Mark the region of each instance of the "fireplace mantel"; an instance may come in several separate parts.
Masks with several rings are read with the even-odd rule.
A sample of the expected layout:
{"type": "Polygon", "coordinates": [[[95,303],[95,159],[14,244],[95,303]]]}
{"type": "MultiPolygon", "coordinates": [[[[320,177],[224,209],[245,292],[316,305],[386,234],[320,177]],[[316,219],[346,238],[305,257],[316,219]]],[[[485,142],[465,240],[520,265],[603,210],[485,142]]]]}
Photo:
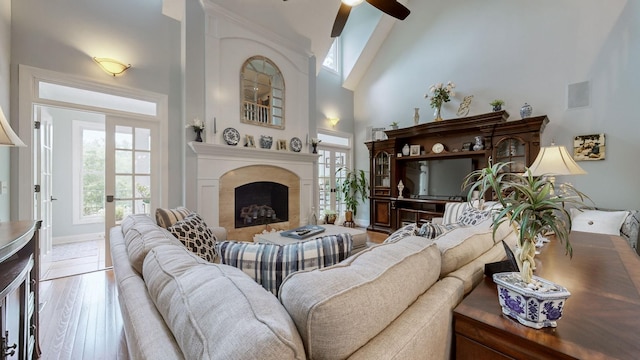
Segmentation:
{"type": "Polygon", "coordinates": [[[295,227],[308,223],[308,213],[315,202],[314,179],[314,172],[317,166],[319,154],[299,153],[291,151],[264,149],[195,142],[189,142],[189,146],[196,156],[196,167],[195,172],[197,188],[196,207],[199,214],[203,217],[207,224],[217,226],[225,226],[231,235],[238,236],[235,240],[251,241],[253,234],[249,234],[250,228],[245,228],[247,233],[238,234],[238,229],[232,229],[234,222],[234,198],[229,196],[233,189],[223,188],[220,180],[227,174],[244,174],[245,178],[236,181],[239,185],[256,181],[276,181],[288,173],[295,177],[295,183],[287,185],[296,190],[294,194],[289,193],[290,198],[289,213],[289,220],[288,225],[295,227]],[[245,171],[250,168],[254,171],[245,171]]]}
{"type": "Polygon", "coordinates": [[[196,155],[204,155],[221,156],[227,158],[248,158],[272,160],[274,159],[279,160],[310,163],[318,160],[319,154],[304,153],[285,150],[280,151],[269,149],[251,148],[240,146],[235,146],[205,143],[191,141],[189,145],[196,155]]]}

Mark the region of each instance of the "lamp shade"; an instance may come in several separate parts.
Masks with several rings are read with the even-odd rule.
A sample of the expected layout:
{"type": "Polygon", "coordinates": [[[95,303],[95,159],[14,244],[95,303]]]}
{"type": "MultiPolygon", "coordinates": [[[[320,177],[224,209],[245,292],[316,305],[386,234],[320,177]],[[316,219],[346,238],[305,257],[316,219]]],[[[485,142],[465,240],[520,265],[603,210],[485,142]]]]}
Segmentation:
{"type": "Polygon", "coordinates": [[[3,112],[0,107],[0,146],[19,146],[24,147],[26,146],[21,140],[15,133],[11,127],[3,112]]]}
{"type": "Polygon", "coordinates": [[[104,71],[113,76],[120,75],[130,68],[132,66],[129,64],[125,64],[119,61],[109,58],[102,58],[94,57],[93,59],[104,71]]]}
{"type": "Polygon", "coordinates": [[[588,174],[572,159],[565,146],[559,146],[554,145],[546,147],[542,147],[533,163],[529,168],[530,173],[535,176],[550,175],[571,175],[588,174]]]}

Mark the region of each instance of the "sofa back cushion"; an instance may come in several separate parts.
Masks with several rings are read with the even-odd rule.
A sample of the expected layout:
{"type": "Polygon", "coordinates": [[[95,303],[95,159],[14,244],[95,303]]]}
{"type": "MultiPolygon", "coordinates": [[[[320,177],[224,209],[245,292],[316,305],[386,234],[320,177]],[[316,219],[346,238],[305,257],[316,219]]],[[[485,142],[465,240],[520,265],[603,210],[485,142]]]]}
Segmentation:
{"type": "Polygon", "coordinates": [[[300,337],[292,320],[278,300],[238,269],[229,266],[209,263],[193,254],[183,247],[165,246],[157,246],[149,252],[144,262],[144,279],[150,295],[175,337],[186,359],[305,359],[305,353],[300,337]]]}
{"type": "Polygon", "coordinates": [[[122,229],[127,250],[128,255],[132,266],[138,273],[142,274],[142,267],[144,259],[148,252],[157,245],[177,245],[182,246],[181,242],[164,229],[157,226],[150,216],[142,214],[128,215],[122,222],[122,229]]]}
{"type": "Polygon", "coordinates": [[[331,267],[309,271],[300,271],[287,276],[280,289],[279,298],[295,323],[301,336],[310,359],[345,359],[379,333],[401,314],[422,294],[437,281],[440,270],[440,254],[432,241],[420,237],[410,236],[393,243],[383,244],[368,248],[338,264],[331,267]]]}
{"type": "Polygon", "coordinates": [[[279,287],[288,274],[301,270],[311,270],[328,266],[338,263],[351,255],[352,245],[352,236],[348,233],[333,235],[327,235],[319,238],[283,245],[264,243],[253,243],[228,241],[219,243],[220,262],[240,269],[270,292],[277,296],[279,287]]]}
{"type": "Polygon", "coordinates": [[[490,249],[497,243],[501,241],[514,231],[507,221],[502,223],[497,230],[494,238],[492,224],[491,220],[487,220],[476,226],[465,226],[454,229],[442,235],[434,240],[438,247],[442,255],[441,272],[440,276],[443,277],[469,263],[490,249]]]}

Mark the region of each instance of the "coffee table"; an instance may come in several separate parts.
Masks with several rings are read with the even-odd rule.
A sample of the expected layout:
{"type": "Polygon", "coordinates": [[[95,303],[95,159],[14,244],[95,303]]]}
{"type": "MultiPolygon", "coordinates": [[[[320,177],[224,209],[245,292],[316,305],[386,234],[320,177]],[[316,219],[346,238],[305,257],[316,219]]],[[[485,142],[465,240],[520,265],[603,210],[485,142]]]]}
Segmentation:
{"type": "Polygon", "coordinates": [[[455,358],[460,359],[632,359],[640,355],[640,342],[637,337],[640,332],[640,258],[622,237],[581,232],[571,232],[570,238],[573,249],[573,258],[564,256],[564,246],[554,239],[542,248],[540,256],[536,256],[537,275],[566,287],[571,293],[557,328],[532,329],[520,324],[515,320],[503,315],[498,300],[496,287],[491,278],[486,277],[454,310],[455,346],[455,358]]]}
{"type": "Polygon", "coordinates": [[[355,228],[346,227],[327,224],[325,225],[319,225],[325,228],[325,231],[315,236],[303,239],[297,239],[281,236],[279,232],[260,233],[254,236],[254,242],[265,243],[269,243],[283,245],[309,240],[327,235],[336,235],[342,233],[349,233],[352,237],[352,254],[356,253],[367,247],[367,236],[365,231],[355,228]]]}

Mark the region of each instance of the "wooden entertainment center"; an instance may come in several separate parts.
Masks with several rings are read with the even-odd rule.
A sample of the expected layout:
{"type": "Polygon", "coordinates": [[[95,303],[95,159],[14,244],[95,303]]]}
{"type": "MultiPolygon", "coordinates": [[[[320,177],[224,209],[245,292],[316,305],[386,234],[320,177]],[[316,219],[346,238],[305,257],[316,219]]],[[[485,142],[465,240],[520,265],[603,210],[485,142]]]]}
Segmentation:
{"type": "Polygon", "coordinates": [[[549,120],[545,115],[507,122],[509,115],[505,110],[486,114],[422,124],[395,130],[385,130],[387,139],[366,142],[370,156],[370,230],[390,233],[408,222],[418,223],[442,216],[446,202],[467,200],[459,187],[466,173],[486,166],[490,157],[495,162],[512,162],[511,171],[523,171],[525,166],[530,166],[540,150],[540,136],[549,120]],[[478,150],[473,150],[475,139],[479,135],[483,148],[478,150]],[[402,179],[404,187],[403,194],[399,194],[398,185],[402,179]],[[437,184],[448,189],[437,189],[432,184],[437,184]],[[447,166],[456,166],[455,171],[447,166]],[[455,177],[447,179],[447,174],[455,177]],[[428,188],[430,182],[433,189],[428,188]]]}

